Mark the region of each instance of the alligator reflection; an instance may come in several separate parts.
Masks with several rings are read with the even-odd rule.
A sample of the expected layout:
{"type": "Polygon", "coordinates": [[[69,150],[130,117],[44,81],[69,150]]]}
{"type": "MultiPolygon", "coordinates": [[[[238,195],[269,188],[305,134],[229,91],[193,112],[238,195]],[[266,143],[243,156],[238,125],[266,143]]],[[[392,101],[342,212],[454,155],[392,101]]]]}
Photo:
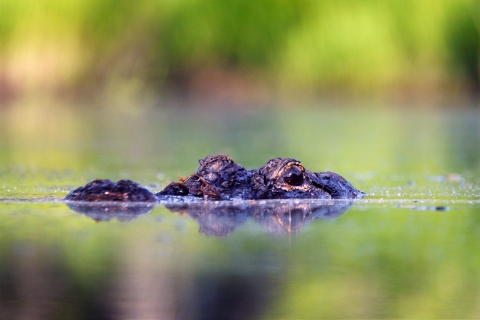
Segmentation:
{"type": "Polygon", "coordinates": [[[147,203],[134,204],[123,202],[105,202],[101,203],[81,202],[67,202],[67,204],[72,210],[86,215],[97,222],[102,221],[109,221],[115,218],[121,221],[130,221],[148,213],[155,207],[155,204],[147,203]]]}
{"type": "Polygon", "coordinates": [[[248,219],[252,219],[262,226],[270,233],[279,235],[294,234],[298,233],[309,223],[314,220],[321,219],[331,219],[336,218],[345,212],[353,205],[354,201],[335,201],[321,202],[317,201],[281,200],[273,200],[269,201],[262,201],[247,203],[242,202],[238,204],[222,202],[214,203],[201,203],[165,205],[169,210],[175,212],[186,213],[200,224],[200,232],[210,236],[227,237],[237,228],[243,225],[248,219]]]}
{"type": "MultiPolygon", "coordinates": [[[[230,235],[233,231],[251,219],[255,221],[270,233],[278,235],[297,234],[313,220],[323,220],[336,218],[347,211],[356,201],[352,200],[330,200],[326,201],[310,200],[266,200],[264,201],[248,201],[232,202],[228,201],[181,203],[167,203],[163,205],[171,211],[186,214],[198,222],[201,233],[211,236],[225,237],[230,235]]],[[[130,221],[150,212],[155,206],[154,204],[108,203],[89,203],[67,202],[68,206],[75,211],[86,215],[96,221],[108,221],[115,218],[121,221],[130,221]]]]}

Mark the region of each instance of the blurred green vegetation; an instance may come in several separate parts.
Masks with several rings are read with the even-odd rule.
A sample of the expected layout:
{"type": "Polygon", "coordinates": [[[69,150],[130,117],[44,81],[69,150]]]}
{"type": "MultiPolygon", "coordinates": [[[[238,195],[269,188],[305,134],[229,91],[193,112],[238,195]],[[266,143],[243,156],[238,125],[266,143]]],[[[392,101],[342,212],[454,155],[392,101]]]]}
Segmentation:
{"type": "Polygon", "coordinates": [[[394,94],[398,96],[426,97],[444,94],[476,96],[479,88],[480,0],[433,0],[429,1],[401,0],[281,1],[265,0],[257,2],[208,0],[143,0],[135,1],[51,0],[29,1],[0,0],[0,102],[9,102],[19,97],[44,95],[86,97],[106,94],[124,98],[145,98],[147,92],[165,94],[174,93],[260,100],[271,96],[330,95],[343,92],[353,96],[368,94],[394,94]]]}

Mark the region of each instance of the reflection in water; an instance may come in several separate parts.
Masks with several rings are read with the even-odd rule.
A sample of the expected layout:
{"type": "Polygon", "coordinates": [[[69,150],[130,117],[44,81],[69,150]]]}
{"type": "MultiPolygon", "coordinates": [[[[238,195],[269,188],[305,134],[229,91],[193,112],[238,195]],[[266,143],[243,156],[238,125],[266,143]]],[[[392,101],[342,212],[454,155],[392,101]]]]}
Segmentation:
{"type": "Polygon", "coordinates": [[[142,215],[149,213],[155,206],[155,204],[149,203],[142,203],[110,202],[93,203],[91,202],[80,202],[77,201],[73,202],[67,202],[67,204],[72,210],[86,215],[96,221],[109,221],[114,218],[116,218],[121,221],[129,221],[137,218],[142,215]]]}
{"type": "Polygon", "coordinates": [[[237,228],[243,225],[249,218],[254,220],[263,227],[270,233],[279,235],[294,234],[299,232],[303,229],[305,225],[316,219],[330,219],[338,217],[345,212],[353,205],[354,201],[329,201],[307,200],[278,200],[274,201],[242,202],[237,204],[225,202],[181,204],[176,204],[166,205],[167,208],[174,212],[186,213],[200,224],[200,232],[210,236],[210,235],[222,237],[228,236],[237,228]]]}
{"type": "MultiPolygon", "coordinates": [[[[267,201],[248,201],[232,202],[228,201],[208,202],[178,203],[164,204],[172,212],[186,213],[200,224],[200,232],[210,236],[227,237],[237,228],[241,226],[249,219],[253,219],[270,233],[279,235],[294,234],[298,233],[311,221],[319,219],[331,219],[336,218],[348,210],[353,204],[354,200],[331,200],[327,201],[309,200],[271,200],[267,201]]],[[[67,202],[68,206],[72,209],[88,216],[96,221],[108,221],[115,217],[121,221],[130,221],[153,210],[154,204],[98,203],[87,203],[67,202]]]]}

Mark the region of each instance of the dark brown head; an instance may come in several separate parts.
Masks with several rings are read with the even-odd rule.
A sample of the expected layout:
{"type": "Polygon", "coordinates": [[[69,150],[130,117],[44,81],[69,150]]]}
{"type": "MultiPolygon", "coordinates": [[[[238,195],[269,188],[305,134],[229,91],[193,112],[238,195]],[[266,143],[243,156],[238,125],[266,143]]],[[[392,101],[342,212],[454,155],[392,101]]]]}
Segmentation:
{"type": "Polygon", "coordinates": [[[290,158],[277,158],[269,161],[262,167],[257,172],[254,176],[254,189],[256,190],[258,198],[269,199],[292,198],[306,198],[331,199],[330,194],[325,191],[314,183],[312,173],[305,169],[298,160],[290,158]]]}
{"type": "Polygon", "coordinates": [[[315,173],[305,169],[298,160],[290,158],[277,158],[269,161],[261,168],[253,178],[254,188],[257,192],[258,198],[278,199],[279,198],[303,198],[332,199],[353,199],[362,197],[366,194],[355,188],[344,178],[340,175],[332,172],[321,172],[315,173]]]}
{"type": "Polygon", "coordinates": [[[339,175],[331,172],[317,173],[306,170],[298,160],[290,158],[278,158],[268,161],[264,166],[257,170],[247,170],[242,166],[234,162],[229,156],[224,155],[210,156],[200,160],[200,166],[196,172],[180,182],[173,182],[156,195],[162,200],[169,196],[191,196],[206,199],[224,200],[239,199],[303,199],[307,198],[322,199],[335,199],[339,198],[352,199],[362,197],[364,194],[353,187],[349,182],[339,175]]]}

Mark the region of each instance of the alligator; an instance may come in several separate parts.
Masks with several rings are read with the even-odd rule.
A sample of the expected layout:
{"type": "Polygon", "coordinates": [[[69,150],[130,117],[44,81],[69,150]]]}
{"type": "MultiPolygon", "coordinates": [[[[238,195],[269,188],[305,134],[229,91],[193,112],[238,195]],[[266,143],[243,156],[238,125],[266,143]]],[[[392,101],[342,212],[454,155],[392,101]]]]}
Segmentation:
{"type": "Polygon", "coordinates": [[[248,170],[228,156],[221,154],[216,156],[208,156],[204,159],[199,160],[200,166],[197,171],[186,178],[180,178],[179,182],[172,182],[161,191],[155,194],[144,188],[137,183],[129,180],[121,180],[115,183],[109,180],[95,180],[70,192],[65,199],[70,201],[105,202],[193,202],[201,200],[249,200],[272,199],[358,199],[364,197],[366,194],[352,186],[345,178],[335,172],[313,172],[305,169],[299,160],[291,158],[277,158],[269,160],[265,165],[258,169],[248,170]]]}

